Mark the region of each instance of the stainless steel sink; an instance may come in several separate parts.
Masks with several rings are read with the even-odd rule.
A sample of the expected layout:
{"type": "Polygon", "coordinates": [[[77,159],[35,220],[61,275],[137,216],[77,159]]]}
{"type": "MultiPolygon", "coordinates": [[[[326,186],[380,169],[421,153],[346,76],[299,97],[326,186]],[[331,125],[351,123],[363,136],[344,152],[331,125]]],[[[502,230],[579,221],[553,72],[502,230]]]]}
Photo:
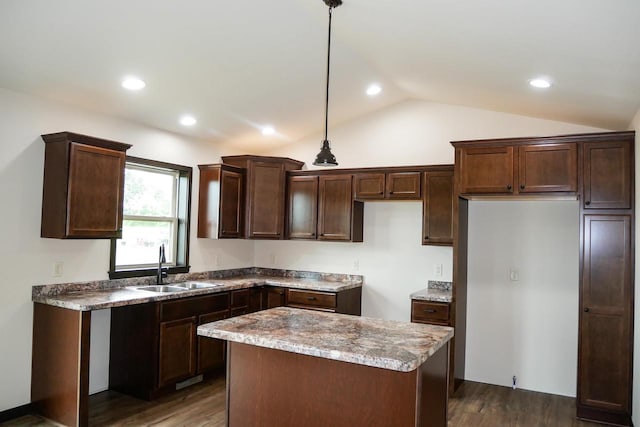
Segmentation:
{"type": "Polygon", "coordinates": [[[197,282],[192,281],[190,282],[185,282],[172,284],[172,286],[179,287],[186,289],[192,290],[199,289],[205,289],[220,286],[220,284],[211,283],[197,282]]]}
{"type": "Polygon", "coordinates": [[[138,290],[142,290],[152,292],[163,293],[180,292],[185,291],[188,289],[183,287],[171,285],[153,285],[147,286],[137,287],[138,290]]]}

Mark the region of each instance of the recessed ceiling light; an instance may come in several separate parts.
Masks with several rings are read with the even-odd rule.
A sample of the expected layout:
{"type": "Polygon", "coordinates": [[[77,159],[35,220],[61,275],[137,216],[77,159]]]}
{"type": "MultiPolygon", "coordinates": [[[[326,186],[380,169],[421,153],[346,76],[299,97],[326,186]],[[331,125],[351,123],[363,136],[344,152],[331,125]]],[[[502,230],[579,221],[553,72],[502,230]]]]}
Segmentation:
{"type": "Polygon", "coordinates": [[[195,125],[197,121],[194,117],[189,115],[184,115],[186,116],[182,116],[180,120],[180,123],[185,126],[191,126],[195,125]]]}
{"type": "Polygon", "coordinates": [[[535,78],[537,79],[533,79],[529,80],[529,84],[534,87],[537,88],[549,88],[551,85],[550,81],[546,79],[540,78],[535,78]]]}
{"type": "Polygon", "coordinates": [[[372,84],[367,88],[366,93],[367,95],[372,96],[378,95],[381,92],[382,88],[377,84],[372,84]]]}
{"type": "Polygon", "coordinates": [[[262,128],[262,134],[266,136],[273,135],[275,134],[275,129],[271,126],[266,126],[262,128]]]}
{"type": "Polygon", "coordinates": [[[142,80],[136,77],[127,77],[123,79],[121,84],[123,88],[130,90],[135,91],[143,89],[146,85],[146,83],[142,80]]]}

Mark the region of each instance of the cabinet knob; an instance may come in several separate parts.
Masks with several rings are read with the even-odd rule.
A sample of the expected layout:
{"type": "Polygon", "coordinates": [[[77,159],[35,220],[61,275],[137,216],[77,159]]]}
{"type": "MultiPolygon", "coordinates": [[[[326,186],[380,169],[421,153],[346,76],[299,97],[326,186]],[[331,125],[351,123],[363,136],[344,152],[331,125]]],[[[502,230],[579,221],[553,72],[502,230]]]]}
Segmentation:
{"type": "Polygon", "coordinates": [[[585,200],[585,205],[589,206],[591,203],[591,201],[587,200],[586,202],[585,200]]]}
{"type": "Polygon", "coordinates": [[[424,312],[427,313],[434,313],[437,311],[434,309],[425,309],[424,312]]]}
{"type": "Polygon", "coordinates": [[[425,240],[429,240],[429,236],[425,236],[424,238],[425,240]]]}
{"type": "Polygon", "coordinates": [[[587,313],[591,310],[587,307],[585,307],[584,310],[584,312],[588,312],[587,313]]]}
{"type": "Polygon", "coordinates": [[[523,184],[522,184],[520,185],[520,189],[523,189],[521,190],[525,189],[525,185],[523,184]]]}
{"type": "Polygon", "coordinates": [[[308,299],[306,300],[312,301],[316,300],[316,297],[311,296],[306,298],[308,299]]]}
{"type": "Polygon", "coordinates": [[[379,191],[378,194],[381,195],[385,193],[383,191],[379,191]]]}
{"type": "Polygon", "coordinates": [[[510,184],[507,185],[507,190],[511,191],[512,189],[512,185],[510,184]]]}

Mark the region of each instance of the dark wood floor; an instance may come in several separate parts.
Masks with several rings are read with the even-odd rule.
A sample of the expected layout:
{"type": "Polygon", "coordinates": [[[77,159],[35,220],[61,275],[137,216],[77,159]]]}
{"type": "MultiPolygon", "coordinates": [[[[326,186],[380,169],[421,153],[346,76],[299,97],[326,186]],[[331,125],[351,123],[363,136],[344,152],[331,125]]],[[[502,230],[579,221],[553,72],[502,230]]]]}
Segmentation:
{"type": "MultiPolygon", "coordinates": [[[[565,397],[476,383],[466,382],[450,400],[449,407],[449,427],[576,427],[599,426],[595,424],[575,420],[575,399],[565,397]]],[[[203,426],[224,427],[225,389],[224,379],[220,378],[201,383],[152,402],[143,401],[111,391],[93,395],[90,399],[90,426],[203,426]]],[[[35,416],[26,416],[4,424],[2,426],[56,426],[56,424],[35,416]]]]}

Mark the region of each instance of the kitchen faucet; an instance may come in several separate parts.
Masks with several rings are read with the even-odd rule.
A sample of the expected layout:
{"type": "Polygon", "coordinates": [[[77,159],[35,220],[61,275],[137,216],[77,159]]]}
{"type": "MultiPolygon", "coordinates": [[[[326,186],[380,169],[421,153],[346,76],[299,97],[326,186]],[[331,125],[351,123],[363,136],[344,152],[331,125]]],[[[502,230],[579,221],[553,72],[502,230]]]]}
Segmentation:
{"type": "Polygon", "coordinates": [[[161,244],[159,248],[159,258],[157,276],[157,285],[162,285],[162,279],[167,277],[167,271],[162,269],[162,264],[167,262],[166,261],[165,252],[165,248],[164,244],[161,244]]]}

